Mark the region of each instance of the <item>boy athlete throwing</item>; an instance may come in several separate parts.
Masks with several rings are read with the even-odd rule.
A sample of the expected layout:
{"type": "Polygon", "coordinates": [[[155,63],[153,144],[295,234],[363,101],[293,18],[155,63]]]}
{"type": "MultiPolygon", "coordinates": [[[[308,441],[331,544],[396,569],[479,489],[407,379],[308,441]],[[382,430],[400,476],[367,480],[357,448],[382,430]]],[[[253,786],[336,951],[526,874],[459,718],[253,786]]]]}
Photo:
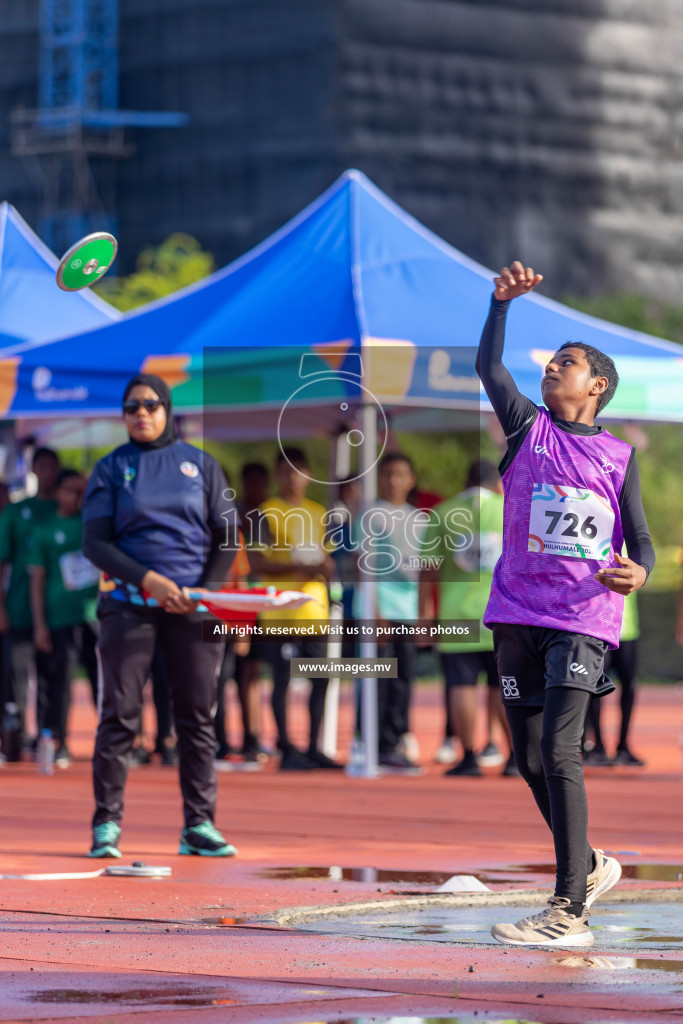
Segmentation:
{"type": "Polygon", "coordinates": [[[635,451],[593,421],[615,392],[619,377],[611,359],[591,346],[568,341],[547,364],[541,387],[545,407],[539,407],[520,394],[502,362],[505,322],[509,301],[531,291],[543,278],[516,261],[496,278],[491,308],[480,342],[477,369],[507,439],[507,451],[500,468],[505,497],[502,555],[496,566],[484,623],[493,629],[494,649],[517,765],[553,835],[557,866],[555,893],[544,911],[514,924],[496,924],[491,931],[497,941],[519,945],[590,946],[594,939],[587,923],[589,905],[615,885],[622,873],[619,863],[588,844],[586,796],[581,759],[581,740],[589,701],[615,689],[602,670],[607,650],[618,647],[624,596],[642,587],[656,561],[643,510],[635,451]],[[619,556],[624,540],[629,558],[619,556]]]}

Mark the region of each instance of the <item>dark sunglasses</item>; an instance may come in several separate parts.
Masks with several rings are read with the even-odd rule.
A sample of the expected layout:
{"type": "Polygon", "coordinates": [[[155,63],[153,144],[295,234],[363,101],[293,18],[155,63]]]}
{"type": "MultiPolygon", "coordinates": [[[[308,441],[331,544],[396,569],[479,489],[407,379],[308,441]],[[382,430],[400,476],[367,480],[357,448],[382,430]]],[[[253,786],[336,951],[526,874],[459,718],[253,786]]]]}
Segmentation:
{"type": "Polygon", "coordinates": [[[135,414],[140,408],[142,406],[151,414],[155,413],[163,403],[157,399],[145,399],[143,400],[128,400],[123,403],[123,410],[125,414],[135,414]]]}

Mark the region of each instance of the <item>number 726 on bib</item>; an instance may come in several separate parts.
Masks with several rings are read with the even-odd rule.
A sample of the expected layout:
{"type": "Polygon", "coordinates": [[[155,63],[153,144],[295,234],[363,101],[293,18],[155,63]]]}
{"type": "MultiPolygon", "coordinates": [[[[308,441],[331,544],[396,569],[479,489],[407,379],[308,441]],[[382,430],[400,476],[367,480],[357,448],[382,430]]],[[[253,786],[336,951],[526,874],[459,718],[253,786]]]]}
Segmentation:
{"type": "Polygon", "coordinates": [[[608,559],[614,529],[615,513],[607,499],[589,490],[548,483],[534,483],[533,488],[529,524],[528,551],[556,556],[600,560],[608,559]]]}

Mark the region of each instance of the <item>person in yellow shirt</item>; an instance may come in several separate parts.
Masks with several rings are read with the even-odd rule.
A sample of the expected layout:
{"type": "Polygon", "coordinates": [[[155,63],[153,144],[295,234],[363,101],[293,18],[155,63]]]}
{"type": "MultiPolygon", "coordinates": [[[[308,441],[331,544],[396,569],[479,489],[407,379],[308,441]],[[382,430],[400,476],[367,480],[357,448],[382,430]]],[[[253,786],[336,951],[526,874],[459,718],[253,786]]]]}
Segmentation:
{"type": "MultiPolygon", "coordinates": [[[[257,538],[257,543],[249,552],[250,563],[265,585],[274,585],[281,589],[297,589],[309,594],[313,600],[297,609],[287,612],[286,620],[315,628],[329,621],[328,580],[334,569],[334,563],[324,545],[326,513],[324,506],[305,498],[310,479],[307,457],[300,448],[289,447],[281,450],[276,463],[275,478],[278,495],[261,503],[260,510],[267,525],[267,539],[257,538]]],[[[323,715],[328,678],[310,678],[311,690],[309,699],[310,735],[308,752],[301,751],[290,740],[287,727],[286,698],[290,677],[289,659],[293,657],[317,659],[327,657],[327,642],[321,630],[316,634],[281,643],[275,642],[263,644],[273,671],[272,706],[278,732],[278,746],[282,753],[280,771],[297,771],[317,768],[337,769],[342,767],[318,749],[318,738],[323,715]]],[[[260,624],[266,627],[275,620],[283,620],[283,612],[271,611],[261,614],[260,624]]]]}
{"type": "MultiPolygon", "coordinates": [[[[236,681],[235,663],[238,655],[243,657],[249,653],[250,642],[248,638],[227,642],[218,676],[218,691],[216,713],[214,721],[216,736],[216,762],[229,761],[235,758],[235,753],[228,743],[226,725],[225,684],[232,679],[236,681]]],[[[238,536],[239,546],[232,565],[225,581],[226,585],[238,589],[246,589],[250,568],[244,537],[240,529],[238,536]]],[[[251,709],[248,697],[246,710],[239,693],[246,736],[247,726],[252,728],[254,723],[247,717],[251,709]]],[[[248,759],[258,767],[259,762],[255,756],[248,759]]],[[[253,687],[255,691],[260,703],[260,689],[253,687]]],[[[257,708],[257,716],[261,710],[257,708]]],[[[253,683],[259,683],[256,678],[253,683]]]]}

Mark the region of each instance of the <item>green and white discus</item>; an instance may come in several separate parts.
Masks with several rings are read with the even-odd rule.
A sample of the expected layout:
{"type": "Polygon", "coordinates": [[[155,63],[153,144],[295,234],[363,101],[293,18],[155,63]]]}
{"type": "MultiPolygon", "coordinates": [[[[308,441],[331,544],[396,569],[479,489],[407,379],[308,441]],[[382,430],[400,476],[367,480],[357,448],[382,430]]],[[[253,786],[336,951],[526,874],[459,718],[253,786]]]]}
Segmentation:
{"type": "Polygon", "coordinates": [[[63,256],[57,269],[57,284],[64,291],[77,291],[92,285],[103,277],[112,264],[117,254],[118,244],[114,236],[106,232],[96,232],[85,237],[73,245],[63,256]]]}

